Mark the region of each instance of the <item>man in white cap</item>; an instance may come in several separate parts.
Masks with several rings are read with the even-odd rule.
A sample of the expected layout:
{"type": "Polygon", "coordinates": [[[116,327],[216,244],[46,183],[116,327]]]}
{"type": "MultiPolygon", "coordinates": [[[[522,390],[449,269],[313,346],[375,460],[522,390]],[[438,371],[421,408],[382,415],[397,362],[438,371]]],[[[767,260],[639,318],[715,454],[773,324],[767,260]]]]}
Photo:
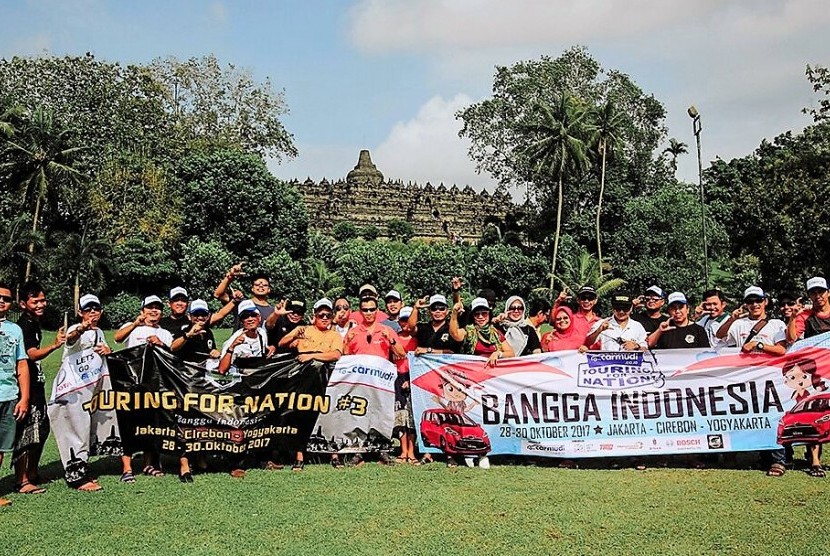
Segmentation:
{"type": "MultiPolygon", "coordinates": [[[[340,359],[344,351],[343,340],[338,332],[331,327],[334,311],[332,302],[327,298],[322,298],[313,305],[314,317],[311,326],[299,326],[295,328],[280,340],[280,347],[290,347],[298,352],[297,359],[300,363],[314,360],[324,362],[335,362],[340,359]]],[[[304,467],[304,455],[302,451],[297,451],[292,471],[301,471],[304,467]]],[[[335,468],[343,467],[338,457],[335,453],[331,461],[335,468]]]]}
{"type": "Polygon", "coordinates": [[[222,374],[227,373],[233,363],[239,358],[271,357],[275,352],[275,346],[269,346],[266,331],[260,327],[261,317],[257,306],[252,300],[243,300],[238,307],[238,316],[241,327],[223,344],[218,372],[222,374]]]}
{"type": "Polygon", "coordinates": [[[399,317],[403,304],[401,295],[397,290],[391,289],[384,298],[386,311],[388,318],[381,323],[393,329],[397,333],[401,333],[401,327],[399,322],[399,317]]]}
{"type": "Polygon", "coordinates": [[[799,314],[790,321],[787,330],[787,336],[789,341],[793,342],[802,335],[807,338],[830,331],[830,293],[828,293],[827,280],[823,277],[813,277],[807,281],[806,287],[812,306],[803,308],[799,314]]]}
{"type": "MultiPolygon", "coordinates": [[[[358,291],[358,301],[362,300],[365,298],[371,298],[377,301],[379,297],[379,294],[376,288],[372,285],[367,283],[361,286],[358,291]]],[[[364,324],[365,322],[364,316],[359,309],[351,312],[350,319],[357,324],[364,324]]],[[[378,309],[376,316],[376,322],[383,322],[389,318],[388,314],[378,309]]]]}
{"type": "Polygon", "coordinates": [[[189,294],[185,288],[179,286],[171,289],[169,293],[168,303],[171,313],[160,320],[159,325],[174,336],[184,326],[189,325],[188,310],[189,294]]]}
{"type": "Polygon", "coordinates": [[[160,326],[160,322],[163,308],[163,302],[158,296],[152,295],[144,298],[139,315],[132,322],[125,324],[114,333],[115,342],[126,343],[126,347],[129,348],[148,343],[158,346],[170,347],[173,340],[172,334],[160,326]]]}
{"type": "MultiPolygon", "coordinates": [[[[188,312],[189,318],[188,322],[173,333],[174,339],[171,346],[171,350],[184,361],[199,363],[209,358],[215,359],[219,357],[219,353],[211,327],[211,314],[207,302],[201,299],[191,301],[188,312]]],[[[234,307],[233,302],[225,306],[234,307]]]]}
{"type": "Polygon", "coordinates": [[[425,297],[416,301],[412,312],[408,319],[409,328],[413,331],[413,335],[417,338],[418,346],[414,352],[416,356],[433,353],[458,353],[462,344],[451,337],[449,330],[448,305],[446,297],[441,294],[434,294],[430,298],[425,297]],[[419,310],[428,306],[431,321],[418,323],[419,310]]]}
{"type": "Polygon", "coordinates": [[[633,300],[634,311],[631,315],[631,319],[641,324],[648,334],[655,332],[660,325],[670,318],[661,312],[662,308],[665,303],[665,294],[663,290],[657,286],[653,285],[646,289],[643,295],[633,300]],[[643,304],[645,310],[641,312],[637,310],[643,304]]]}
{"type": "Polygon", "coordinates": [[[669,320],[662,322],[656,331],[649,335],[648,340],[649,347],[657,349],[703,348],[710,347],[708,336],[704,328],[689,319],[688,301],[682,292],[673,292],[668,297],[668,306],[669,320]]]}
{"type": "Polygon", "coordinates": [[[768,319],[766,312],[768,301],[765,293],[761,287],[753,286],[745,290],[743,298],[743,305],[732,312],[730,316],[721,326],[717,332],[717,338],[726,338],[726,346],[739,347],[746,353],[765,353],[771,355],[783,355],[786,351],[786,325],[780,319],[768,319]]]}

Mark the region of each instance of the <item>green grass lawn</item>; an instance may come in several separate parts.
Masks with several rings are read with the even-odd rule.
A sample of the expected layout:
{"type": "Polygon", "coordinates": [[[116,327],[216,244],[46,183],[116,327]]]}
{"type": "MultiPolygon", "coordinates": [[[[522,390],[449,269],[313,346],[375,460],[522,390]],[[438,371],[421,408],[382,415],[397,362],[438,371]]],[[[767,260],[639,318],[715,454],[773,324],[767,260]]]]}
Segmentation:
{"type": "MultiPolygon", "coordinates": [[[[830,537],[825,524],[830,504],[824,499],[829,483],[796,471],[774,480],[757,471],[729,469],[716,470],[652,469],[640,473],[632,470],[572,470],[524,465],[496,465],[488,471],[464,468],[448,469],[442,465],[386,467],[374,464],[337,471],[327,465],[309,465],[303,472],[254,470],[238,481],[223,473],[197,475],[195,484],[181,485],[171,464],[171,474],[161,478],[139,477],[136,485],[119,484],[120,466],[114,461],[100,460],[94,467],[105,490],[94,494],[70,491],[60,479],[50,484],[47,494],[37,496],[9,495],[15,504],[0,511],[0,555],[91,554],[247,554],[486,554],[492,556],[528,554],[580,555],[585,554],[657,554],[816,555],[824,553],[830,537]]],[[[44,458],[47,477],[59,478],[62,472],[54,441],[50,438],[44,458]]],[[[13,481],[7,469],[0,483],[0,492],[10,492],[13,481]]],[[[59,354],[52,354],[46,366],[50,379],[56,371],[59,354]]]]}

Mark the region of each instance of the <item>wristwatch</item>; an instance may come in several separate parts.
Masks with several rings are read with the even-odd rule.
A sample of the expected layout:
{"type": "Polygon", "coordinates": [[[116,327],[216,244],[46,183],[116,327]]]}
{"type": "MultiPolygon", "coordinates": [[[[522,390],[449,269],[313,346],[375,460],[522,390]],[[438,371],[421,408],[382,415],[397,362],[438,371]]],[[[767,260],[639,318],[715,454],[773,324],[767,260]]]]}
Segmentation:
{"type": "Polygon", "coordinates": [[[760,351],[764,351],[764,346],[763,342],[758,342],[756,345],[756,349],[760,351]]]}
{"type": "Polygon", "coordinates": [[[432,347],[428,347],[427,349],[427,353],[433,353],[433,349],[432,347]]]}

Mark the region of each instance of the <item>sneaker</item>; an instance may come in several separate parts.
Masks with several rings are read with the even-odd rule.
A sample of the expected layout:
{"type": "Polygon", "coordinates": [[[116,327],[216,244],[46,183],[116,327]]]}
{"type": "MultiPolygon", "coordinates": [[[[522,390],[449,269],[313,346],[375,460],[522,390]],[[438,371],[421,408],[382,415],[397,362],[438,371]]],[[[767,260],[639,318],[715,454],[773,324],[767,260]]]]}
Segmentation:
{"type": "Polygon", "coordinates": [[[350,464],[354,466],[359,466],[363,464],[364,462],[363,457],[359,454],[354,454],[350,461],[350,464]]]}
{"type": "Polygon", "coordinates": [[[379,463],[383,464],[384,465],[394,465],[395,462],[393,460],[387,453],[380,453],[379,458],[379,463]]]}
{"type": "Polygon", "coordinates": [[[470,468],[474,468],[475,466],[475,461],[473,457],[465,457],[464,460],[466,466],[470,468]]]}
{"type": "Polygon", "coordinates": [[[479,467],[482,469],[488,469],[490,468],[490,464],[488,456],[484,456],[479,459],[479,467]]]}
{"type": "Polygon", "coordinates": [[[245,470],[244,470],[240,468],[237,468],[230,471],[230,476],[234,478],[244,478],[246,474],[245,470]]]}

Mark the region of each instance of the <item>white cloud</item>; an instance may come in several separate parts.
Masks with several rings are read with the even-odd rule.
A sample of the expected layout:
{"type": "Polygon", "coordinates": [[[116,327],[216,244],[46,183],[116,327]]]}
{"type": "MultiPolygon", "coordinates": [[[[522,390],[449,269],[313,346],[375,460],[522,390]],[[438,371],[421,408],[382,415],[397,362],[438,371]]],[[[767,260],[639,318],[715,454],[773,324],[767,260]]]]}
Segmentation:
{"type": "Polygon", "coordinates": [[[219,24],[223,24],[227,22],[228,16],[227,10],[223,3],[218,0],[215,0],[210,4],[209,9],[209,14],[212,20],[219,24]]]}
{"type": "Polygon", "coordinates": [[[486,186],[491,192],[496,185],[488,174],[476,175],[474,165],[467,155],[470,141],[457,137],[462,123],[455,119],[455,112],[473,102],[469,96],[460,93],[449,99],[434,96],[419,108],[417,114],[409,120],[396,123],[385,140],[372,151],[372,159],[387,178],[416,181],[423,184],[429,181],[435,186],[442,182],[448,187],[454,183],[461,187],[468,185],[479,191],[486,186]]]}
{"type": "MultiPolygon", "coordinates": [[[[508,3],[501,0],[362,0],[350,11],[350,39],[359,50],[374,56],[405,54],[422,57],[432,72],[431,80],[446,93],[448,87],[481,95],[488,94],[495,65],[508,65],[523,59],[538,59],[543,53],[554,57],[573,44],[584,44],[605,68],[626,72],[644,89],[666,105],[669,134],[693,146],[694,139],[685,108],[696,103],[704,117],[703,164],[718,155],[725,158],[748,154],[763,140],[790,129],[799,130],[810,121],[799,112],[814,99],[803,74],[806,63],[826,63],[830,56],[830,42],[826,38],[830,15],[823,0],[748,0],[729,2],[680,0],[609,2],[602,0],[516,0],[508,3]]],[[[679,178],[697,181],[697,164],[692,155],[680,160],[679,178]]]]}

